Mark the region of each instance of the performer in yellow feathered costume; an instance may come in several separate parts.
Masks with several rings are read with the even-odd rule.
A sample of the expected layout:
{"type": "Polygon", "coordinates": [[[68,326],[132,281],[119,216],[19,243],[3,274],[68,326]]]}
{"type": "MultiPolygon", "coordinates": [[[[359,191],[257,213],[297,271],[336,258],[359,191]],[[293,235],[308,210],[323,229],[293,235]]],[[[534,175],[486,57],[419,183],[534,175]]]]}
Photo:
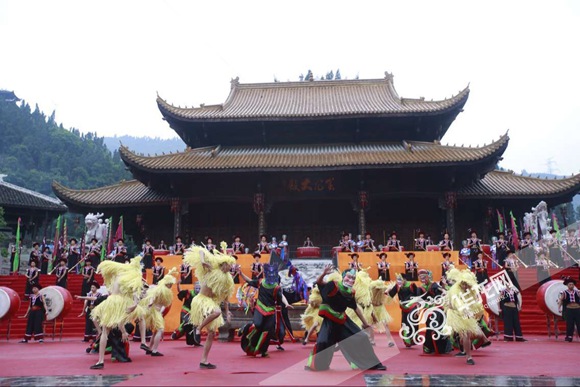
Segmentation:
{"type": "Polygon", "coordinates": [[[314,330],[318,333],[322,324],[323,318],[319,314],[319,308],[322,301],[319,289],[316,287],[312,289],[312,290],[309,296],[308,305],[305,311],[301,316],[301,326],[305,329],[306,333],[302,343],[306,345],[309,337],[314,330]]]}
{"type": "Polygon", "coordinates": [[[158,347],[164,332],[165,322],[162,314],[164,309],[171,305],[173,298],[172,286],[176,283],[175,275],[177,274],[177,268],[173,267],[169,272],[156,286],[151,286],[144,297],[139,304],[144,309],[144,313],[139,322],[139,327],[141,330],[141,339],[144,340],[146,335],[146,327],[155,333],[152,339],[152,344],[150,349],[146,350],[146,354],[157,357],[164,355],[158,352],[158,347]]]}
{"type": "MultiPolygon", "coordinates": [[[[201,286],[200,293],[191,301],[190,316],[190,322],[197,327],[193,340],[199,343],[202,330],[206,329],[208,333],[199,368],[215,370],[216,366],[207,362],[208,355],[213,342],[215,331],[224,324],[220,304],[224,302],[228,323],[232,315],[229,311],[229,298],[233,293],[235,286],[230,272],[231,266],[236,263],[234,258],[215,250],[211,252],[202,247],[194,245],[185,253],[184,258],[193,268],[201,286]]],[[[222,241],[222,250],[226,251],[227,244],[222,241]]]]}
{"type": "Polygon", "coordinates": [[[97,269],[97,273],[102,275],[109,294],[106,300],[97,305],[91,312],[91,316],[96,325],[100,327],[99,361],[94,365],[89,368],[94,369],[103,369],[105,352],[108,336],[111,329],[118,328],[122,333],[123,342],[128,340],[128,335],[125,329],[125,324],[131,321],[134,313],[137,308],[140,294],[143,288],[142,274],[140,265],[141,257],[136,257],[131,260],[130,264],[123,264],[108,260],[101,262],[97,269]]]}
{"type": "Polygon", "coordinates": [[[388,294],[389,289],[397,284],[393,283],[388,286],[382,279],[378,279],[371,282],[369,287],[371,295],[372,313],[372,319],[370,320],[379,333],[386,333],[388,340],[388,346],[391,347],[395,346],[388,324],[393,320],[388,312],[385,305],[390,297],[388,294]]]}
{"type": "Polygon", "coordinates": [[[448,291],[446,297],[446,318],[447,330],[446,334],[450,335],[455,333],[459,335],[465,352],[461,352],[455,356],[467,356],[467,364],[471,365],[475,364],[471,355],[471,338],[484,335],[479,326],[478,321],[483,314],[484,308],[479,295],[478,284],[475,275],[467,269],[460,271],[454,268],[447,273],[447,279],[455,283],[448,291]]]}
{"type": "MultiPolygon", "coordinates": [[[[366,320],[370,323],[373,321],[372,315],[373,313],[372,297],[370,287],[372,280],[367,271],[363,269],[357,273],[355,282],[352,288],[355,292],[355,299],[357,304],[361,309],[366,320]]],[[[349,308],[345,312],[351,320],[361,328],[363,324],[356,314],[355,310],[349,308]]],[[[370,340],[372,345],[375,345],[374,338],[374,331],[370,330],[371,335],[370,340]]]]}

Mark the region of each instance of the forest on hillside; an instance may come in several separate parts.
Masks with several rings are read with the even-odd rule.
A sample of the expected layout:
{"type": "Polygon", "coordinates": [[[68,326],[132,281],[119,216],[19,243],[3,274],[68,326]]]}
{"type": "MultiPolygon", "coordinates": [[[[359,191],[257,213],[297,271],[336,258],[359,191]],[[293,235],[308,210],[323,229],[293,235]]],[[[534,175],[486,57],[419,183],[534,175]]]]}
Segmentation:
{"type": "Polygon", "coordinates": [[[104,143],[104,139],[95,133],[82,134],[75,128],[68,129],[55,121],[55,111],[47,117],[36,104],[33,111],[27,102],[0,98],[0,173],[8,176],[3,179],[11,183],[52,196],[51,182],[55,180],[66,186],[77,189],[88,189],[115,183],[123,179],[131,179],[131,175],[126,171],[117,151],[111,153],[104,143]]]}
{"type": "Polygon", "coordinates": [[[163,139],[156,137],[138,137],[126,135],[121,136],[104,137],[104,142],[108,149],[113,153],[118,150],[120,143],[127,147],[132,151],[146,155],[150,155],[174,152],[180,152],[186,150],[186,144],[179,138],[163,139]]]}

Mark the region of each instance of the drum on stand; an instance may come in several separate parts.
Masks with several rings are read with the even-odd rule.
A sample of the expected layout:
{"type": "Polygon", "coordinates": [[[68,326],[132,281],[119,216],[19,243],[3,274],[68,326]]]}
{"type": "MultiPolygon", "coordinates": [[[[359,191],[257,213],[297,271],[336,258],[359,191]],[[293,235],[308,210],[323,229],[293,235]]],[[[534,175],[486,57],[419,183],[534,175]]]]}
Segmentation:
{"type": "Polygon", "coordinates": [[[499,303],[499,299],[491,299],[491,296],[489,302],[488,299],[487,295],[484,291],[481,295],[484,308],[488,313],[491,316],[499,317],[501,311],[500,308],[499,303]]]}
{"type": "Polygon", "coordinates": [[[71,310],[73,302],[72,296],[68,290],[59,286],[47,286],[40,290],[40,292],[43,296],[47,311],[46,321],[50,321],[59,318],[64,318],[71,310]]]}
{"type": "Polygon", "coordinates": [[[0,286],[0,321],[6,320],[10,320],[18,311],[20,307],[21,303],[20,298],[17,292],[10,288],[6,287],[0,286]]]}
{"type": "Polygon", "coordinates": [[[304,258],[302,257],[310,258],[308,257],[316,258],[320,258],[321,256],[321,251],[320,247],[298,247],[297,250],[297,255],[296,253],[297,258],[304,258]]]}
{"type": "Polygon", "coordinates": [[[428,245],[427,247],[427,251],[440,251],[440,247],[436,245],[428,245]]]}
{"type": "Polygon", "coordinates": [[[567,289],[562,280],[552,280],[541,285],[537,292],[536,296],[536,300],[539,307],[543,311],[548,315],[552,315],[554,316],[561,317],[562,315],[561,311],[559,311],[558,300],[561,292],[567,289]]]}
{"type": "Polygon", "coordinates": [[[153,257],[154,255],[154,257],[158,256],[162,256],[169,255],[171,251],[167,250],[154,249],[153,257]]]}

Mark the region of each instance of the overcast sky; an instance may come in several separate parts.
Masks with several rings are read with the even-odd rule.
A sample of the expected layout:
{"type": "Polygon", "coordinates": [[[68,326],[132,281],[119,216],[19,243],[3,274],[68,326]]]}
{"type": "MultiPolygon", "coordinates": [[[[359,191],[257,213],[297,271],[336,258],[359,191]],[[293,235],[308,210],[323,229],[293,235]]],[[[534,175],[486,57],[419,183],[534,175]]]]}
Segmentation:
{"type": "Polygon", "coordinates": [[[152,1],[0,1],[0,88],[8,89],[48,113],[56,109],[57,121],[85,132],[96,131],[99,135],[176,136],[161,117],[155,101],[157,92],[176,106],[223,103],[229,93],[230,79],[239,76],[241,83],[296,80],[310,68],[316,76],[339,68],[343,77],[382,78],[385,71],[392,72],[399,96],[441,99],[456,94],[470,83],[471,94],[464,109],[443,138],[443,143],[480,145],[495,140],[509,129],[510,144],[500,165],[508,169],[565,174],[580,173],[580,2],[567,1],[360,1],[152,1]]]}

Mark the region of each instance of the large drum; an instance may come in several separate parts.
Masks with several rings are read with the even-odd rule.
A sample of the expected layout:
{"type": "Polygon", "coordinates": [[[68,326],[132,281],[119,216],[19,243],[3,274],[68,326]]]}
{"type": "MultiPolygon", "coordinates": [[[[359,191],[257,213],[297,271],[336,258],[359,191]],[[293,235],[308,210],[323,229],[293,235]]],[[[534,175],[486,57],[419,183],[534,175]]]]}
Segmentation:
{"type": "Polygon", "coordinates": [[[541,285],[537,292],[536,296],[536,300],[538,305],[542,311],[549,315],[562,316],[562,314],[559,310],[558,303],[559,293],[567,289],[562,280],[552,280],[541,285]]]}
{"type": "Polygon", "coordinates": [[[71,310],[73,302],[73,298],[68,290],[59,286],[47,286],[40,290],[40,292],[44,298],[47,311],[47,315],[46,320],[49,321],[60,317],[61,318],[65,317],[71,310]]]}
{"type": "Polygon", "coordinates": [[[486,294],[485,293],[481,293],[482,300],[484,307],[484,308],[490,315],[499,316],[501,311],[500,308],[498,299],[496,298],[488,302],[488,298],[486,294]]]}
{"type": "Polygon", "coordinates": [[[297,250],[297,255],[296,253],[297,258],[310,257],[316,258],[320,258],[321,256],[321,251],[320,247],[298,247],[297,250]]]}
{"type": "Polygon", "coordinates": [[[436,245],[428,245],[427,247],[427,251],[440,251],[440,247],[436,245]]]}
{"type": "Polygon", "coordinates": [[[169,250],[163,250],[155,249],[154,252],[154,257],[159,256],[163,256],[171,254],[169,250]]]}
{"type": "MultiPolygon", "coordinates": [[[[485,310],[491,315],[499,316],[501,312],[499,301],[499,297],[500,295],[498,290],[493,288],[493,284],[489,283],[485,286],[486,291],[481,293],[482,300],[485,310]]],[[[518,306],[521,311],[522,305],[522,298],[521,293],[517,293],[518,302],[518,306]]]]}
{"type": "Polygon", "coordinates": [[[0,286],[0,321],[9,319],[13,317],[18,311],[20,307],[21,303],[20,298],[17,292],[10,288],[0,286]]]}

